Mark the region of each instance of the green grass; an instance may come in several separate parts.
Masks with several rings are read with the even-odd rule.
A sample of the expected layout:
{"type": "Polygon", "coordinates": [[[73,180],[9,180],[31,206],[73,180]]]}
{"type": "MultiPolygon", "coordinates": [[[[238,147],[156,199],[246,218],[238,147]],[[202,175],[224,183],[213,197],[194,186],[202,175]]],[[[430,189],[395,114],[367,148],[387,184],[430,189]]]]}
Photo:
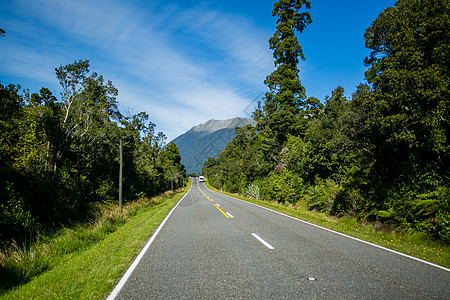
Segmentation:
{"type": "MultiPolygon", "coordinates": [[[[331,217],[323,213],[308,210],[305,205],[300,202],[298,205],[285,205],[275,202],[260,201],[244,197],[240,195],[223,192],[222,193],[256,204],[314,224],[370,242],[418,258],[449,268],[450,268],[450,246],[441,244],[431,239],[424,234],[406,232],[402,233],[386,230],[382,230],[373,224],[362,224],[358,222],[356,218],[345,217],[339,218],[335,217],[331,217]]],[[[208,187],[220,193],[220,191],[212,187],[207,183],[208,187]]]]}
{"type": "Polygon", "coordinates": [[[36,264],[42,264],[44,269],[29,275],[27,283],[15,287],[0,294],[0,299],[103,299],[114,287],[152,233],[184,194],[186,192],[178,192],[171,195],[167,195],[149,200],[145,199],[125,205],[123,215],[119,215],[116,209],[102,208],[103,213],[94,224],[87,226],[79,225],[72,229],[66,229],[51,237],[44,238],[28,250],[18,248],[3,252],[0,261],[16,265],[17,273],[20,273],[21,267],[29,265],[37,258],[36,264]]]}

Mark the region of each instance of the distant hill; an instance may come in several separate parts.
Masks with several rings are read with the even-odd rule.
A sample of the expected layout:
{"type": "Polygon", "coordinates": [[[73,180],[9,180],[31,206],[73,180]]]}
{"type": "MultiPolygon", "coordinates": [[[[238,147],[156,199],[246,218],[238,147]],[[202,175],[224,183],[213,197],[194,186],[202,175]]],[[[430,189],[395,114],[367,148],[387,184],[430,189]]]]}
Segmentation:
{"type": "Polygon", "coordinates": [[[248,124],[256,125],[256,123],[253,119],[245,118],[233,118],[235,119],[223,120],[210,120],[205,123],[193,127],[188,131],[173,140],[179,149],[181,157],[181,162],[186,168],[187,174],[196,173],[200,173],[203,167],[204,162],[207,161],[208,157],[216,157],[235,136],[234,128],[238,127],[242,127],[248,124]]]}

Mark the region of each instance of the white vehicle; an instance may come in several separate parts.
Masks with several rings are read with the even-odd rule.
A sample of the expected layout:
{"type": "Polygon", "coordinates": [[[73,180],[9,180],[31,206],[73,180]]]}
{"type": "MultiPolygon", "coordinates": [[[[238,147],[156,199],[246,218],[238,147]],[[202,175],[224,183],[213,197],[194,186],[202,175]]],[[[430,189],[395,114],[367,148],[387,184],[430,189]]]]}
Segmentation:
{"type": "Polygon", "coordinates": [[[204,176],[199,176],[199,182],[204,182],[204,176]]]}

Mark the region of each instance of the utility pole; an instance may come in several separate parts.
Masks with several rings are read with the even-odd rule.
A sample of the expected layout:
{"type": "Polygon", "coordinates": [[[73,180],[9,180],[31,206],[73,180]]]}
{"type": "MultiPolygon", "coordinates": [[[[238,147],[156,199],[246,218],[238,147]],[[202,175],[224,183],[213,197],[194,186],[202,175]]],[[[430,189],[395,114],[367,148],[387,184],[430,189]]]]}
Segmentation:
{"type": "Polygon", "coordinates": [[[119,178],[119,211],[121,215],[122,213],[122,180],[123,162],[123,141],[121,138],[120,143],[120,159],[119,178]]]}

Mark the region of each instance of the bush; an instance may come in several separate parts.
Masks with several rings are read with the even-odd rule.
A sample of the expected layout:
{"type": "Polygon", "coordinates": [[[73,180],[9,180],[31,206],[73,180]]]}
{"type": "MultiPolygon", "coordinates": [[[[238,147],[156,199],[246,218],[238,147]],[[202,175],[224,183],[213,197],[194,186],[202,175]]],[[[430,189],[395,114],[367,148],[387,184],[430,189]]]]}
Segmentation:
{"type": "Polygon", "coordinates": [[[245,192],[245,196],[246,196],[253,199],[260,200],[260,189],[258,185],[254,183],[252,183],[248,185],[245,192]]]}
{"type": "Polygon", "coordinates": [[[32,217],[30,211],[26,210],[23,198],[16,192],[14,184],[10,182],[6,182],[3,192],[0,196],[7,201],[0,204],[0,233],[1,241],[4,242],[16,238],[23,240],[27,238],[34,230],[35,226],[35,221],[32,217]]]}
{"type": "Polygon", "coordinates": [[[308,209],[323,212],[331,213],[335,204],[336,197],[338,193],[342,187],[332,180],[331,179],[323,180],[316,178],[316,184],[310,187],[307,191],[305,198],[308,205],[308,209]]]}
{"type": "Polygon", "coordinates": [[[261,188],[260,192],[262,197],[267,200],[273,200],[277,201],[281,203],[287,202],[292,203],[296,203],[302,199],[305,187],[302,178],[297,174],[287,169],[283,169],[279,172],[274,172],[268,177],[263,180],[260,184],[261,188]]]}
{"type": "Polygon", "coordinates": [[[99,187],[98,188],[95,192],[96,195],[99,200],[108,202],[117,199],[116,195],[117,193],[117,187],[114,186],[114,182],[110,179],[112,178],[107,178],[106,180],[98,179],[97,182],[99,187]]]}
{"type": "Polygon", "coordinates": [[[364,218],[365,211],[362,207],[365,205],[366,201],[363,196],[361,192],[358,188],[352,187],[346,187],[340,186],[335,198],[332,209],[332,214],[339,215],[347,214],[348,215],[359,216],[359,218],[364,218]]]}
{"type": "Polygon", "coordinates": [[[413,209],[415,217],[413,224],[414,229],[423,232],[425,232],[436,240],[440,240],[447,244],[450,244],[450,188],[442,187],[431,193],[418,195],[418,199],[414,202],[413,209]]]}

